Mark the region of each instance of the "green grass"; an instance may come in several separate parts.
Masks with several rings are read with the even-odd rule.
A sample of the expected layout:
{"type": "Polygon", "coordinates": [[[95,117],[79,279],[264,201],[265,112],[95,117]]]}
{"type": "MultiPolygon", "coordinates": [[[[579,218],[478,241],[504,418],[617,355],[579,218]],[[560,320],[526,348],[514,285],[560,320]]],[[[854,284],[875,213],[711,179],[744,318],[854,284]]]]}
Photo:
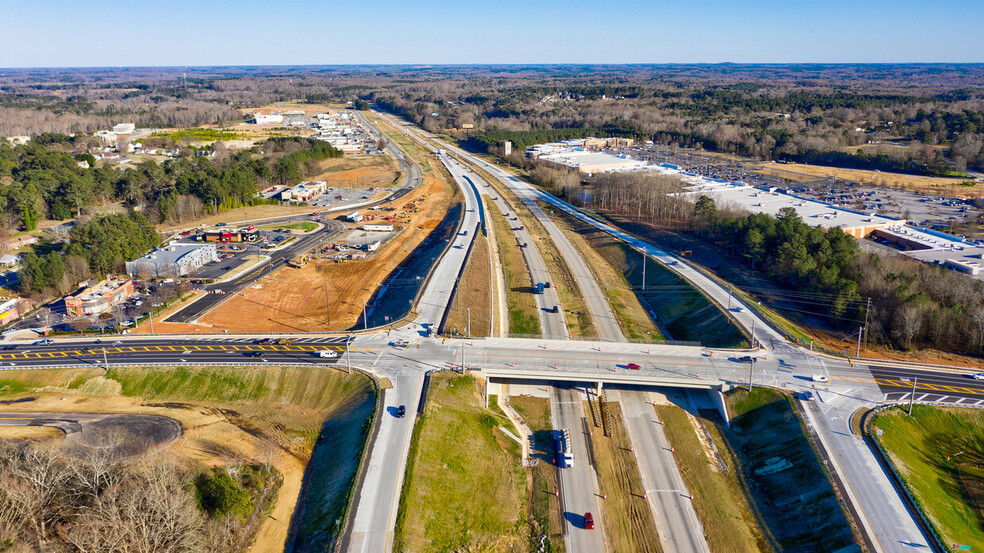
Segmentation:
{"type": "Polygon", "coordinates": [[[495,234],[504,276],[509,323],[509,331],[511,335],[540,335],[541,331],[537,305],[533,296],[530,274],[522,254],[509,229],[508,223],[494,204],[489,203],[488,216],[495,226],[495,234]]]}
{"type": "Polygon", "coordinates": [[[214,129],[197,128],[172,131],[156,132],[151,136],[157,137],[166,136],[171,138],[176,142],[180,142],[184,140],[195,142],[201,142],[223,140],[231,140],[245,138],[245,135],[238,133],[214,129]]]}
{"type": "Polygon", "coordinates": [[[946,544],[955,543],[972,546],[972,551],[984,551],[984,411],[973,409],[941,408],[915,405],[910,418],[901,408],[893,408],[881,412],[872,419],[872,429],[882,429],[883,435],[872,432],[873,436],[887,453],[893,465],[916,502],[927,514],[934,528],[946,544]]]}
{"type": "Polygon", "coordinates": [[[294,223],[278,225],[265,225],[258,228],[266,230],[281,229],[286,229],[299,230],[306,233],[316,230],[319,226],[317,223],[307,221],[294,223]]]}
{"type": "Polygon", "coordinates": [[[675,460],[688,490],[694,494],[693,505],[702,524],[710,550],[716,553],[744,553],[756,551],[769,551],[769,545],[756,518],[755,513],[736,476],[737,462],[726,445],[717,424],[708,420],[699,420],[702,428],[696,428],[682,408],[672,405],[659,405],[655,408],[668,441],[675,449],[675,460]],[[705,432],[716,450],[703,446],[696,432],[705,432]]]}
{"type": "Polygon", "coordinates": [[[465,551],[511,551],[513,545],[525,542],[526,478],[520,463],[518,444],[499,430],[498,425],[508,425],[509,421],[483,408],[479,385],[474,377],[440,373],[431,379],[427,408],[423,417],[418,421],[400,503],[394,546],[396,552],[465,551]]]}
{"type": "Polygon", "coordinates": [[[756,388],[750,395],[746,389],[737,389],[725,395],[732,417],[731,428],[723,431],[729,446],[738,457],[743,485],[772,542],[783,552],[836,551],[857,543],[852,527],[831,483],[823,469],[788,396],[767,388],[756,388]],[[768,468],[785,467],[771,472],[768,468]]]}
{"type": "Polygon", "coordinates": [[[0,374],[0,396],[9,396],[25,394],[35,391],[39,391],[45,388],[78,388],[85,380],[102,373],[102,369],[86,369],[39,369],[27,370],[23,369],[4,371],[0,374]]]}

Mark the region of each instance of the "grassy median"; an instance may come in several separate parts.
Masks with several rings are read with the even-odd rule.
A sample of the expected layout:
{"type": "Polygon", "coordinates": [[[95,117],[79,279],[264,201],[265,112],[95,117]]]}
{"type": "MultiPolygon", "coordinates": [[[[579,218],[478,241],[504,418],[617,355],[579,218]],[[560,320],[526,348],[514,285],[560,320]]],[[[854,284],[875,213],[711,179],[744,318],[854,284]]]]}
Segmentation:
{"type": "Polygon", "coordinates": [[[485,236],[479,233],[476,237],[455,295],[454,300],[445,325],[447,332],[452,332],[456,329],[459,335],[467,334],[470,309],[470,336],[490,336],[492,321],[492,309],[491,296],[493,289],[491,278],[488,242],[485,236]]]}
{"type": "Polygon", "coordinates": [[[663,430],[668,441],[675,449],[674,457],[687,489],[694,494],[693,504],[697,515],[703,526],[709,549],[715,553],[727,553],[768,552],[770,548],[752,507],[736,475],[739,468],[736,460],[726,445],[717,424],[690,416],[683,408],[668,404],[655,406],[658,417],[663,423],[663,430]]]}
{"type": "Polygon", "coordinates": [[[662,551],[653,514],[645,494],[645,488],[618,403],[609,402],[598,410],[599,416],[590,418],[592,430],[589,440],[601,492],[608,497],[601,501],[606,536],[614,551],[657,553],[662,551]],[[609,430],[609,436],[604,435],[603,426],[607,426],[609,430]],[[600,419],[608,416],[604,425],[600,419]]]}
{"type": "Polygon", "coordinates": [[[534,296],[528,267],[506,219],[493,203],[489,203],[488,218],[495,226],[495,234],[505,283],[509,326],[509,334],[514,335],[534,335],[539,336],[541,332],[538,309],[534,296]]]}
{"type": "Polygon", "coordinates": [[[478,382],[473,376],[439,372],[431,378],[426,410],[415,428],[400,504],[394,546],[395,552],[470,551],[509,552],[526,543],[526,476],[521,466],[519,445],[500,430],[499,425],[510,426],[508,420],[486,409],[478,382]]]}
{"type": "Polygon", "coordinates": [[[907,488],[945,543],[968,545],[972,551],[984,551],[984,410],[947,408],[915,405],[910,418],[902,408],[892,408],[881,412],[872,419],[871,427],[882,431],[881,435],[873,431],[873,436],[883,448],[907,488]]]}

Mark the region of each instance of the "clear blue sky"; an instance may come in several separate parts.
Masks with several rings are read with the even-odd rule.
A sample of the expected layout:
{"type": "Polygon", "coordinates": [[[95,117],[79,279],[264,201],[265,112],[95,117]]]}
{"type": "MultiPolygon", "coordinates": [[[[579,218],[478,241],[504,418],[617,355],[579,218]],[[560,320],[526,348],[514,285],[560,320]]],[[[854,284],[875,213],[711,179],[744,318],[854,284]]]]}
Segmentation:
{"type": "Polygon", "coordinates": [[[426,0],[270,0],[263,2],[251,0],[0,0],[0,67],[353,64],[584,63],[799,62],[984,62],[984,0],[565,0],[426,0]]]}

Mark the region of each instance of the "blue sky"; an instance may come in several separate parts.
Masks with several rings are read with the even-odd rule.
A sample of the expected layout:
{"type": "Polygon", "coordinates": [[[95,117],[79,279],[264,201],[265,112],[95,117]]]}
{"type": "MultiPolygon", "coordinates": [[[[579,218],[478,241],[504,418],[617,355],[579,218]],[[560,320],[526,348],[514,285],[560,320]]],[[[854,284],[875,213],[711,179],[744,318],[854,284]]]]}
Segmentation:
{"type": "Polygon", "coordinates": [[[372,0],[269,0],[169,0],[150,2],[135,0],[0,0],[0,67],[353,64],[588,63],[853,62],[984,62],[984,0],[787,0],[783,2],[759,0],[613,0],[521,1],[436,0],[424,1],[372,0]]]}

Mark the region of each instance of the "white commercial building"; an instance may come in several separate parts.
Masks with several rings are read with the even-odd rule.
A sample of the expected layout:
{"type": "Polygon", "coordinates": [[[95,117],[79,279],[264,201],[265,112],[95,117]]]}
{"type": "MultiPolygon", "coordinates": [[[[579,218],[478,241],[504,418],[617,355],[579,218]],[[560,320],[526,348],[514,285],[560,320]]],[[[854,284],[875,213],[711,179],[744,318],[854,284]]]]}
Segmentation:
{"type": "Polygon", "coordinates": [[[114,133],[119,134],[130,134],[135,132],[135,124],[131,123],[123,123],[115,125],[112,129],[114,133]]]}
{"type": "Polygon", "coordinates": [[[254,114],[254,124],[283,124],[284,120],[284,116],[278,113],[266,114],[254,114]]]}
{"type": "Polygon", "coordinates": [[[196,270],[209,262],[218,260],[216,244],[174,244],[154,251],[140,258],[126,263],[126,271],[131,276],[145,277],[149,276],[156,277],[168,277],[183,276],[196,270]]]}
{"type": "Polygon", "coordinates": [[[323,194],[326,189],[327,181],[304,181],[293,187],[280,192],[280,199],[286,201],[309,201],[323,194]]]}

